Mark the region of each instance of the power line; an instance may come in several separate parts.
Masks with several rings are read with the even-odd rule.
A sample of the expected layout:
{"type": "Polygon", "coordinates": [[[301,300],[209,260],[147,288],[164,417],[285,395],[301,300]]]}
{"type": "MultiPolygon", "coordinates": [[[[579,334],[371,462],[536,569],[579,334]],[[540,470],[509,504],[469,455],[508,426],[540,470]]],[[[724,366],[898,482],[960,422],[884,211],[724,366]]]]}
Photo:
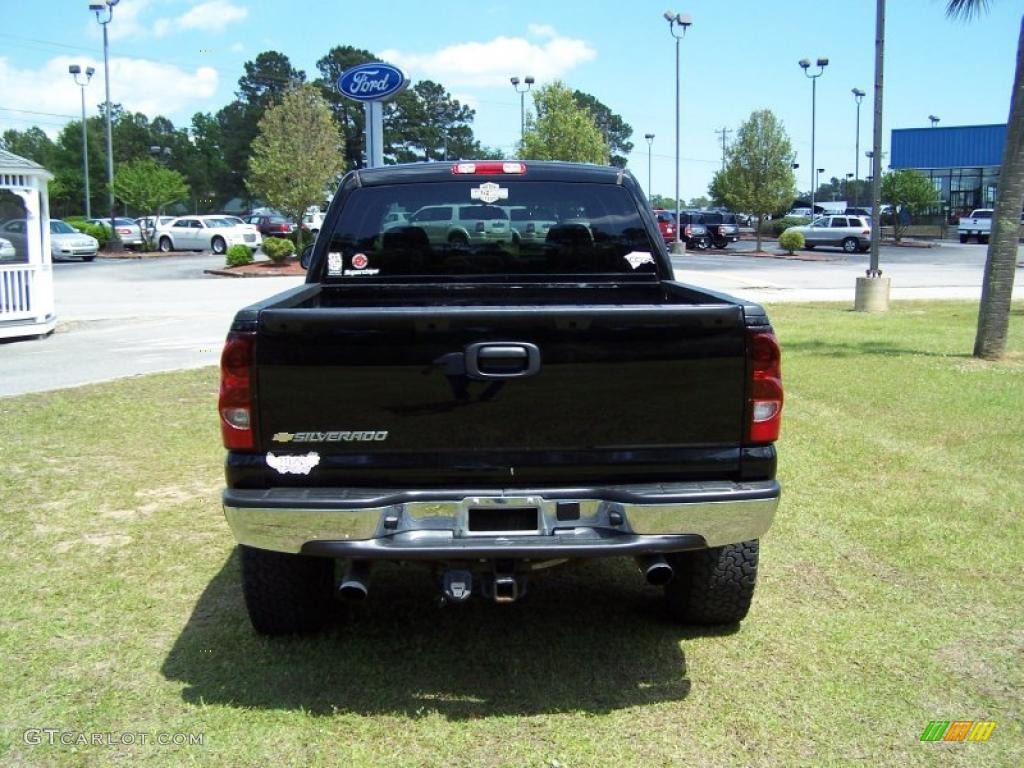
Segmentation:
{"type": "Polygon", "coordinates": [[[27,42],[68,49],[87,51],[95,53],[100,53],[97,49],[60,43],[55,41],[50,41],[34,38],[24,37],[7,33],[0,33],[0,37],[27,42]]]}
{"type": "Polygon", "coordinates": [[[13,112],[25,114],[38,115],[76,119],[79,116],[75,115],[28,110],[0,107],[0,111],[13,112]]]}

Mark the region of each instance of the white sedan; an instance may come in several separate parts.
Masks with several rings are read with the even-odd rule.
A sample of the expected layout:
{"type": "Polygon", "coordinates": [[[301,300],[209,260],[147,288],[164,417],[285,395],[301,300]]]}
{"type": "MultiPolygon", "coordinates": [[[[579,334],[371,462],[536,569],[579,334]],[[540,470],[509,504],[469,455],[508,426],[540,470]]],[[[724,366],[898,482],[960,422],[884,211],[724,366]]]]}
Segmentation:
{"type": "Polygon", "coordinates": [[[217,254],[223,254],[232,245],[244,245],[254,252],[259,246],[258,235],[244,230],[222,217],[193,215],[178,217],[157,229],[155,238],[160,251],[167,252],[178,250],[210,250],[217,254]]]}

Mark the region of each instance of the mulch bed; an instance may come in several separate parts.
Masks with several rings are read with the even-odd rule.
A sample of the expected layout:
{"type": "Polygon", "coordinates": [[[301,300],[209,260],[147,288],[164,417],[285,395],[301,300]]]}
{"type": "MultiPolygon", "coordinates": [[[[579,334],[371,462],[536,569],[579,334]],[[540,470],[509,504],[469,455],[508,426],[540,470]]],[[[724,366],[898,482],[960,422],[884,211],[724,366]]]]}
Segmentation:
{"type": "Polygon", "coordinates": [[[203,270],[208,274],[227,277],[265,277],[288,276],[303,276],[307,273],[302,267],[298,259],[290,259],[281,265],[270,261],[262,261],[240,266],[203,270]]]}

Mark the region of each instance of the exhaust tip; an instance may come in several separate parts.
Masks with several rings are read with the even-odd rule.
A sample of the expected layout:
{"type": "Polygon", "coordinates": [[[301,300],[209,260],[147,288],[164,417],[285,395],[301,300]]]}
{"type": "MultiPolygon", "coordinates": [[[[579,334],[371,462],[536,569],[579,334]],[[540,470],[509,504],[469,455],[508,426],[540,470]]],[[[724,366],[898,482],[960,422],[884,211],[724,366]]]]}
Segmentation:
{"type": "Polygon", "coordinates": [[[674,570],[662,556],[653,556],[639,559],[639,565],[648,584],[655,586],[663,586],[671,582],[674,576],[674,570]]]}
{"type": "Polygon", "coordinates": [[[362,581],[356,580],[347,580],[342,582],[339,588],[339,593],[342,598],[349,602],[360,602],[366,599],[368,592],[368,587],[362,581]]]}

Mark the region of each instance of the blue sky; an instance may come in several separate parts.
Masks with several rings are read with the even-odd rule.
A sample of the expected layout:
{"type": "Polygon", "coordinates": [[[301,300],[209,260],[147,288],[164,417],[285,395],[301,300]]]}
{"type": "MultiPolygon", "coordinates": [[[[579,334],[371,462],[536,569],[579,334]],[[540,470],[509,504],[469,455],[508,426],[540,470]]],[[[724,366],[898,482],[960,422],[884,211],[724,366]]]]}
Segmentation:
{"type": "MultiPolygon", "coordinates": [[[[674,44],[662,15],[667,8],[692,14],[694,23],[681,45],[681,194],[688,198],[704,193],[722,155],[716,128],[735,129],[754,109],[770,108],[781,118],[799,156],[798,186],[809,188],[811,87],[796,63],[801,58],[829,57],[831,63],[818,81],[816,165],[826,169],[822,179],[854,171],[856,116],[852,87],[869,92],[861,108],[861,153],[871,142],[875,2],[862,0],[818,6],[779,2],[696,0],[673,6],[647,1],[576,0],[499,2],[454,0],[370,2],[336,0],[120,0],[111,27],[112,99],[151,116],[161,113],[184,126],[195,111],[215,111],[231,99],[244,62],[267,48],[282,51],[311,78],[317,76],[315,62],[333,46],[348,44],[378,53],[402,67],[412,80],[435,79],[476,110],[475,133],[483,143],[512,151],[519,134],[519,102],[508,77],[534,75],[540,85],[555,78],[596,96],[633,126],[635,147],[629,165],[646,188],[648,157],[644,133],[653,133],[653,192],[671,195],[674,187],[674,44]]],[[[930,113],[940,117],[942,126],[1006,122],[1021,12],[1019,3],[995,0],[989,13],[969,23],[946,20],[943,0],[890,0],[888,6],[884,117],[886,150],[890,129],[927,126],[930,113]]],[[[86,95],[89,112],[103,97],[102,45],[99,27],[88,10],[89,0],[0,0],[0,131],[37,124],[53,135],[80,107],[78,91],[67,72],[69,62],[98,69],[86,95]]],[[[862,153],[859,174],[868,174],[862,153]]]]}

